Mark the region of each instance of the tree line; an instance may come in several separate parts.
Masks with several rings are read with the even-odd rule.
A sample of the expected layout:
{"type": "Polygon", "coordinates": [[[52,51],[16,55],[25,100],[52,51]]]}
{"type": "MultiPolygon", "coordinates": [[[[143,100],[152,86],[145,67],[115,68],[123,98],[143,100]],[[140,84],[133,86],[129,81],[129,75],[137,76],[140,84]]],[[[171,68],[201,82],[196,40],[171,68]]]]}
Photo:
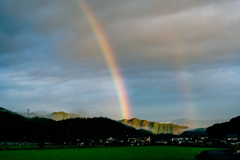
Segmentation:
{"type": "Polygon", "coordinates": [[[0,111],[0,141],[5,143],[8,141],[36,142],[38,143],[49,142],[56,145],[61,144],[64,142],[75,144],[77,139],[81,139],[82,140],[95,137],[95,138],[100,139],[108,137],[113,137],[126,135],[131,134],[141,134],[143,133],[133,128],[111,119],[105,117],[91,118],[77,118],[64,120],[60,121],[56,121],[49,119],[37,117],[31,118],[27,118],[13,112],[6,110],[2,108],[0,111]]]}

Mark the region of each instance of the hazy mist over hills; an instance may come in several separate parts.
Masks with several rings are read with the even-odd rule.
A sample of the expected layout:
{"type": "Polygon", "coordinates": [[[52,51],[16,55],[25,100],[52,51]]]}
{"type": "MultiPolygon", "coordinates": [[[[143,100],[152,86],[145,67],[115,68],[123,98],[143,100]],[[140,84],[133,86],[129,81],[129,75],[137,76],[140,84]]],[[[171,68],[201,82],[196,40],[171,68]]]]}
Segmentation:
{"type": "Polygon", "coordinates": [[[163,123],[167,124],[171,123],[172,124],[176,124],[180,125],[187,126],[190,128],[206,128],[212,126],[213,124],[225,122],[231,120],[229,119],[223,119],[207,120],[196,120],[184,118],[180,118],[182,119],[177,119],[169,121],[161,122],[158,123],[163,123]]]}
{"type": "MultiPolygon", "coordinates": [[[[180,134],[188,129],[189,127],[176,124],[170,124],[154,122],[149,121],[145,120],[141,120],[137,118],[132,118],[134,119],[128,119],[130,120],[125,119],[118,121],[128,126],[134,127],[136,129],[140,131],[147,132],[154,134],[180,134]]],[[[33,113],[29,113],[29,116],[30,118],[35,117],[41,117],[51,119],[57,121],[59,121],[65,119],[78,118],[76,117],[83,118],[87,118],[78,114],[72,114],[61,111],[59,112],[54,112],[50,114],[44,115],[33,113]]],[[[18,113],[26,117],[28,116],[28,114],[26,113],[18,113]]]]}
{"type": "Polygon", "coordinates": [[[201,134],[205,134],[206,132],[206,128],[196,128],[198,129],[188,130],[184,131],[181,135],[189,135],[193,137],[198,135],[201,134]]]}
{"type": "MultiPolygon", "coordinates": [[[[186,126],[189,128],[187,129],[206,128],[212,126],[213,124],[225,122],[230,120],[231,119],[226,119],[206,120],[197,120],[185,118],[177,119],[168,121],[156,122],[152,122],[145,120],[141,120],[137,118],[132,119],[127,120],[125,119],[120,121],[123,123],[133,127],[135,126],[136,129],[140,129],[146,127],[146,126],[140,126],[136,123],[143,123],[143,125],[146,121],[149,124],[153,125],[154,123],[167,124],[171,124],[182,126],[186,126]]],[[[60,120],[74,118],[78,118],[76,117],[82,118],[86,118],[86,116],[83,116],[79,114],[68,113],[61,111],[57,112],[53,112],[49,114],[43,112],[41,113],[35,113],[33,112],[29,113],[29,116],[30,118],[35,117],[42,117],[58,121],[60,120]]],[[[163,131],[159,130],[157,131],[151,127],[147,126],[148,128],[147,130],[153,133],[158,133],[165,132],[165,130],[163,131]]],[[[28,115],[26,112],[18,112],[19,114],[24,116],[27,117],[28,115]]],[[[95,117],[99,117],[103,115],[99,115],[95,117]]]]}
{"type": "MultiPolygon", "coordinates": [[[[68,113],[61,111],[59,112],[54,112],[50,114],[45,115],[33,113],[34,112],[29,113],[29,118],[37,117],[41,117],[51,119],[57,121],[64,120],[62,119],[78,118],[87,118],[78,114],[74,114],[68,113]]],[[[28,117],[28,113],[19,113],[19,114],[24,116],[27,117],[28,117]]]]}

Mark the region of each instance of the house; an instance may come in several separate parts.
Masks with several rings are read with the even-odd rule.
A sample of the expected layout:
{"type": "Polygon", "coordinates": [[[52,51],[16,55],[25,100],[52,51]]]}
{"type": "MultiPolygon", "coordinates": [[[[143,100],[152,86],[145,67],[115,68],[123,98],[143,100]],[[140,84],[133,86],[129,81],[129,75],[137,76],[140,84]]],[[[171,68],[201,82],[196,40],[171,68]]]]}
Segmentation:
{"type": "Polygon", "coordinates": [[[151,137],[150,136],[146,136],[145,138],[144,136],[144,142],[145,140],[144,145],[150,145],[151,141],[151,137]]]}
{"type": "Polygon", "coordinates": [[[84,142],[81,142],[80,139],[76,139],[77,145],[77,146],[82,147],[80,146],[84,146],[84,142]]]}
{"type": "Polygon", "coordinates": [[[106,138],[104,141],[104,145],[107,146],[112,146],[113,143],[115,139],[112,137],[108,137],[110,138],[106,138]]]}
{"type": "Polygon", "coordinates": [[[119,140],[119,145],[122,146],[126,146],[127,145],[128,135],[126,135],[117,137],[119,140]]]}
{"type": "Polygon", "coordinates": [[[215,139],[214,138],[213,145],[216,147],[225,147],[226,145],[226,140],[222,138],[219,139],[219,138],[215,139]]]}
{"type": "Polygon", "coordinates": [[[87,146],[92,146],[93,139],[92,138],[88,138],[86,139],[84,144],[87,146]]]}
{"type": "Polygon", "coordinates": [[[213,145],[214,139],[210,138],[208,138],[204,140],[205,142],[205,146],[208,146],[209,147],[213,145]]]}
{"type": "Polygon", "coordinates": [[[155,145],[164,145],[173,144],[171,143],[172,137],[175,135],[169,134],[157,134],[159,135],[154,135],[152,136],[153,142],[152,144],[155,145]]]}
{"type": "Polygon", "coordinates": [[[119,141],[119,145],[122,146],[126,146],[126,140],[124,139],[120,139],[119,141]]]}
{"type": "Polygon", "coordinates": [[[197,146],[207,146],[205,145],[210,146],[212,144],[210,140],[209,142],[208,135],[206,134],[201,134],[197,135],[197,137],[195,143],[197,146]]]}
{"type": "Polygon", "coordinates": [[[137,138],[128,138],[127,143],[128,141],[128,145],[132,146],[136,145],[137,140],[135,139],[137,138]]]}
{"type": "Polygon", "coordinates": [[[167,145],[169,142],[169,140],[165,139],[159,139],[155,140],[154,144],[157,145],[167,145]]]}
{"type": "Polygon", "coordinates": [[[169,141],[171,145],[178,145],[179,143],[180,137],[176,135],[172,135],[172,139],[171,137],[169,141]]]}
{"type": "Polygon", "coordinates": [[[203,140],[205,140],[209,138],[207,134],[199,134],[198,137],[198,139],[203,140]]]}
{"type": "Polygon", "coordinates": [[[188,146],[195,146],[196,145],[197,137],[195,135],[194,137],[190,137],[189,140],[188,138],[185,144],[188,146]]]}
{"type": "Polygon", "coordinates": [[[239,138],[237,134],[227,134],[227,136],[223,139],[225,140],[227,145],[233,145],[237,143],[238,142],[238,138],[239,138]]]}

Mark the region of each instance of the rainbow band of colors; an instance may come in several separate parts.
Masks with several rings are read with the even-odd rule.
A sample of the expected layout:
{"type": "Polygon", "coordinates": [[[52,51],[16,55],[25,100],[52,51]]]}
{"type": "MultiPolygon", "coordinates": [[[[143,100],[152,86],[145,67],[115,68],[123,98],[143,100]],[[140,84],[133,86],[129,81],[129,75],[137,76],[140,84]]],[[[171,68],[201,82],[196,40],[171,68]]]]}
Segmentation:
{"type": "Polygon", "coordinates": [[[103,54],[113,78],[119,102],[121,109],[122,114],[122,118],[126,119],[130,119],[132,116],[131,117],[130,104],[128,98],[126,89],[125,84],[115,57],[114,53],[108,40],[104,33],[104,32],[94,13],[84,0],[78,0],[79,3],[89,22],[97,38],[103,54]]]}

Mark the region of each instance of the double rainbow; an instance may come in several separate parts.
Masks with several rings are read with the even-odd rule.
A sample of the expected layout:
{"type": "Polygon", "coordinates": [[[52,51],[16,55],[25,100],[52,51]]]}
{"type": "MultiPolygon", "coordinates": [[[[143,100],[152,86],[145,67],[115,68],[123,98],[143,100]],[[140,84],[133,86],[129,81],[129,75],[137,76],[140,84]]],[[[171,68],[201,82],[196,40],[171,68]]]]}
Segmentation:
{"type": "Polygon", "coordinates": [[[132,118],[129,101],[125,85],[124,80],[120,71],[119,68],[116,58],[109,42],[103,30],[94,13],[84,0],[77,0],[79,3],[81,7],[93,30],[98,40],[99,44],[99,45],[104,56],[105,60],[108,65],[110,71],[113,78],[116,89],[117,94],[120,107],[121,107],[122,117],[122,118],[127,119],[128,119],[132,118]]]}

